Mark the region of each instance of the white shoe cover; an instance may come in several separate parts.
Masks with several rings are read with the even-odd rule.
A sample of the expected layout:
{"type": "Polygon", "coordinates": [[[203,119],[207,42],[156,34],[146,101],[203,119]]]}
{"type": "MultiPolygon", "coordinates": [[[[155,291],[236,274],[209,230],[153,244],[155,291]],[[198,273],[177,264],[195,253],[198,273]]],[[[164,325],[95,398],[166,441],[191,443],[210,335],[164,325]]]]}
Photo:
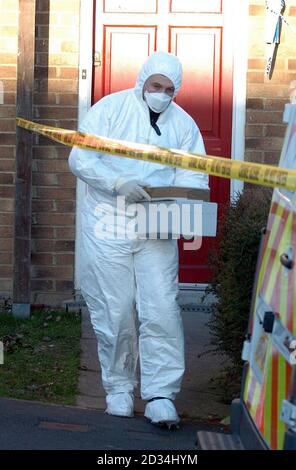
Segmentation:
{"type": "Polygon", "coordinates": [[[172,401],[168,399],[162,398],[164,399],[158,399],[148,402],[146,406],[144,416],[150,420],[154,424],[166,424],[169,428],[171,425],[175,425],[180,422],[180,418],[177,413],[176,409],[172,401]]]}
{"type": "Polygon", "coordinates": [[[113,394],[108,394],[106,398],[107,406],[105,412],[108,414],[117,416],[128,417],[133,417],[134,403],[133,397],[130,393],[124,392],[121,393],[113,394]]]}

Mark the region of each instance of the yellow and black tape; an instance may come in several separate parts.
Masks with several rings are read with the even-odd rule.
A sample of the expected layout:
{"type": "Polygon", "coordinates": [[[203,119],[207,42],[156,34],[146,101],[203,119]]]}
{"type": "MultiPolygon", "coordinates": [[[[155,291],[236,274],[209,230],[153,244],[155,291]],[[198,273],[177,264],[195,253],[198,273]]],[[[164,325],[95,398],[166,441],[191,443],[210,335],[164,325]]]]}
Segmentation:
{"type": "Polygon", "coordinates": [[[86,133],[48,126],[43,125],[26,120],[18,117],[16,120],[18,126],[45,136],[55,141],[71,147],[75,146],[84,149],[102,152],[107,154],[119,156],[171,166],[177,167],[182,169],[200,172],[231,179],[236,179],[251,183],[274,188],[277,187],[296,191],[296,170],[287,169],[274,166],[255,163],[232,160],[227,158],[207,155],[207,156],[190,153],[180,150],[163,148],[152,145],[134,143],[97,136],[86,133]]]}

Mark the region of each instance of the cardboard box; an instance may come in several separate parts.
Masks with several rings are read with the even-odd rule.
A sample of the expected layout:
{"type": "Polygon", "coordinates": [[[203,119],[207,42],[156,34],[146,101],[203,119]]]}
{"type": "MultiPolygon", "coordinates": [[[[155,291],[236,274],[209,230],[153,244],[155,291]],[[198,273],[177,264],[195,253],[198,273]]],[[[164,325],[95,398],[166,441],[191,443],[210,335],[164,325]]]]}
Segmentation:
{"type": "Polygon", "coordinates": [[[206,202],[210,201],[210,190],[203,189],[199,189],[184,187],[177,187],[172,186],[168,187],[144,187],[145,191],[154,199],[160,200],[161,199],[178,199],[183,198],[193,200],[207,201],[206,202]]]}

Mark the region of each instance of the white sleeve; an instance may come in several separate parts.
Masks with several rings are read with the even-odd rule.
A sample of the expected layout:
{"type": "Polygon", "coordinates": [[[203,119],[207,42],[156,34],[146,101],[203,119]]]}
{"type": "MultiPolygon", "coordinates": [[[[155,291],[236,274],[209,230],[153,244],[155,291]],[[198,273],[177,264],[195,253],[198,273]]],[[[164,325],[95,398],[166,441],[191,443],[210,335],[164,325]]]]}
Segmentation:
{"type": "MultiPolygon", "coordinates": [[[[178,186],[194,188],[209,189],[209,183],[208,174],[204,173],[190,171],[176,168],[174,182],[174,186],[178,186]]],[[[181,149],[186,151],[203,155],[206,155],[203,139],[201,133],[195,123],[192,120],[192,125],[188,132],[185,136],[181,146],[181,149]]]]}
{"type": "MultiPolygon", "coordinates": [[[[113,172],[101,159],[102,153],[81,149],[77,147],[73,147],[70,153],[68,162],[71,170],[74,175],[82,180],[89,185],[96,189],[100,189],[104,191],[113,193],[118,175],[113,172]]],[[[101,136],[108,136],[109,128],[109,122],[107,110],[104,103],[98,102],[89,110],[79,129],[80,131],[101,136]]]]}

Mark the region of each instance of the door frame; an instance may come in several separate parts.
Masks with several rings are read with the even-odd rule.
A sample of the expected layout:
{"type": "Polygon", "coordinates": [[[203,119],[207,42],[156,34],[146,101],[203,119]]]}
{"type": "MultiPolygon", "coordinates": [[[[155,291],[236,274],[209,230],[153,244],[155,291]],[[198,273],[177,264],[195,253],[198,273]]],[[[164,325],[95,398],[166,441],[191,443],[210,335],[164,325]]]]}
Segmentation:
{"type": "MultiPolygon", "coordinates": [[[[233,101],[231,159],[244,161],[245,143],[246,101],[247,68],[248,58],[248,34],[249,0],[242,0],[239,2],[233,2],[233,13],[232,18],[234,46],[233,65],[233,101]]],[[[91,105],[92,87],[93,52],[94,20],[94,0],[80,0],[80,36],[79,69],[78,114],[78,127],[91,105]]],[[[80,267],[81,253],[80,249],[81,243],[81,210],[83,198],[86,190],[86,184],[77,178],[76,205],[76,224],[74,282],[76,292],[80,292],[80,267]]],[[[230,191],[231,199],[234,199],[237,193],[242,191],[244,186],[243,181],[231,180],[230,191]]],[[[181,288],[200,289],[206,287],[206,284],[180,284],[181,288]]]]}

